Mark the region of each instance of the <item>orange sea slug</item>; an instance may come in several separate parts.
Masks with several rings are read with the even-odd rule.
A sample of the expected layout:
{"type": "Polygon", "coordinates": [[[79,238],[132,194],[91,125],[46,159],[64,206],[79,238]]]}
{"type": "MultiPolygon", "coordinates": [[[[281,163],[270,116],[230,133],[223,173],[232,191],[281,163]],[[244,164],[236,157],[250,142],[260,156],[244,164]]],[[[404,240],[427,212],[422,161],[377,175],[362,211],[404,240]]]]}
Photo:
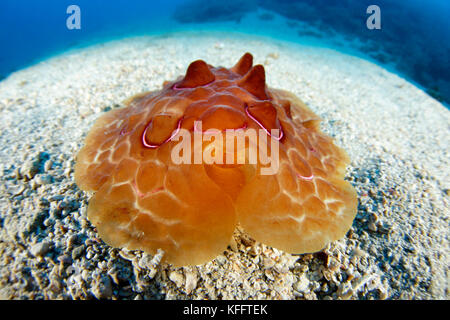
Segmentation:
{"type": "MultiPolygon", "coordinates": [[[[80,189],[96,192],[89,203],[88,218],[96,227],[101,238],[110,246],[137,249],[153,254],[160,248],[165,251],[164,260],[177,266],[199,264],[209,261],[225,250],[238,223],[254,239],[290,253],[302,253],[318,251],[331,241],[342,238],[350,227],[356,213],[357,201],[355,190],[344,178],[345,168],[349,161],[345,151],[333,144],[332,139],[321,132],[318,126],[320,119],[302,102],[291,93],[266,87],[264,66],[253,64],[253,56],[247,52],[233,68],[214,67],[200,60],[190,63],[185,76],[171,82],[165,82],[162,90],[138,95],[128,100],[125,107],[109,111],[96,121],[76,159],[75,180],[80,189]],[[231,128],[245,132],[262,129],[267,135],[269,141],[278,141],[279,163],[275,174],[265,175],[258,170],[265,165],[258,159],[257,163],[173,163],[171,153],[177,144],[180,132],[197,132],[196,123],[201,122],[201,132],[225,132],[231,128]]],[[[250,142],[245,142],[233,150],[233,159],[243,154],[247,159],[250,142]]],[[[202,141],[200,148],[204,150],[212,141],[202,141]]],[[[270,142],[257,147],[271,150],[270,142]]]]}

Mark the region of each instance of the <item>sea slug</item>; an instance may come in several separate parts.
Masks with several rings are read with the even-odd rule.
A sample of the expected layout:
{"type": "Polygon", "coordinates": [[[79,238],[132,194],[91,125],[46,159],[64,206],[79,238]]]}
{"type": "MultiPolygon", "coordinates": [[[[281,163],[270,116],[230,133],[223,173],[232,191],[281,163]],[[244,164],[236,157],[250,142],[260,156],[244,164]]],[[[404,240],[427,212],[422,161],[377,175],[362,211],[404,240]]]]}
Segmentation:
{"type": "Polygon", "coordinates": [[[89,203],[88,218],[96,227],[101,238],[110,246],[137,249],[153,254],[160,248],[165,251],[164,260],[176,266],[200,264],[211,260],[225,250],[238,223],[253,239],[290,253],[302,253],[319,251],[329,242],[343,237],[350,227],[355,216],[357,207],[356,193],[350,183],[344,180],[345,169],[349,162],[347,154],[319,129],[320,118],[293,94],[282,90],[270,88],[265,84],[265,71],[262,65],[253,65],[253,56],[247,52],[233,68],[214,67],[201,60],[191,62],[185,75],[173,81],[164,83],[162,90],[140,94],[126,101],[126,107],[111,110],[100,117],[87,135],[84,146],[76,156],[75,181],[81,189],[95,192],[89,203]],[[218,136],[227,134],[231,129],[244,134],[244,143],[228,145],[218,144],[218,136]],[[256,160],[250,161],[252,146],[264,152],[277,162],[268,172],[262,173],[269,165],[260,152],[256,160]],[[181,141],[188,142],[190,149],[179,148],[181,141]],[[214,159],[223,161],[206,162],[205,154],[214,159]],[[252,132],[259,132],[258,139],[252,142],[252,132]],[[174,150],[182,158],[174,161],[174,150]],[[193,159],[200,151],[200,159],[193,159]]]}

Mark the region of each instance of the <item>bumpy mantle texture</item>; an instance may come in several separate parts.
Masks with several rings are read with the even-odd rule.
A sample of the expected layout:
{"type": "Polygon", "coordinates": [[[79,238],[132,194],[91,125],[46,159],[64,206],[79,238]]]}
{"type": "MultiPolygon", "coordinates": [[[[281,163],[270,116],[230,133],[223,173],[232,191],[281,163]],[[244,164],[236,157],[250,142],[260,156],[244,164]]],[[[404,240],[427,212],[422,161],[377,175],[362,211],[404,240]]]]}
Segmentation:
{"type": "MultiPolygon", "coordinates": [[[[320,118],[292,93],[266,87],[264,66],[253,64],[253,56],[247,52],[233,68],[214,67],[200,60],[190,63],[185,76],[171,82],[165,82],[162,90],[138,95],[126,101],[126,107],[112,110],[103,115],[96,121],[76,159],[75,180],[80,189],[96,192],[89,202],[88,217],[96,227],[101,238],[110,246],[141,250],[153,254],[160,248],[165,251],[164,260],[176,266],[200,264],[211,260],[225,250],[238,223],[254,239],[290,253],[302,253],[319,251],[329,242],[343,237],[350,227],[357,211],[356,191],[344,178],[345,169],[349,162],[347,154],[319,129],[320,118]],[[173,164],[170,151],[179,143],[174,137],[180,128],[195,132],[194,121],[202,121],[202,132],[212,129],[223,132],[228,129],[264,129],[270,138],[279,140],[279,171],[273,175],[261,175],[259,168],[265,166],[258,160],[257,164],[173,164]],[[279,134],[276,138],[270,135],[271,129],[279,129],[279,134]]],[[[235,147],[235,155],[245,152],[235,147]]],[[[210,142],[203,142],[202,149],[206,148],[210,142]]],[[[242,149],[250,147],[247,142],[242,149]]],[[[270,143],[261,147],[270,148],[270,143]]]]}

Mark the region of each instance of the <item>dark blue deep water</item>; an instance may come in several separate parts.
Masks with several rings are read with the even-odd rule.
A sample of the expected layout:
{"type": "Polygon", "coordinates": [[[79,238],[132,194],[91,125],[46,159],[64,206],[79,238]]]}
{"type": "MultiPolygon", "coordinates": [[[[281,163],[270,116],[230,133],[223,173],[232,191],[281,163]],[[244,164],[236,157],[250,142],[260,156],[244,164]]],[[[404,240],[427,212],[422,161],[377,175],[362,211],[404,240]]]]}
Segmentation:
{"type": "Polygon", "coordinates": [[[0,79],[7,77],[10,73],[66,50],[118,38],[137,35],[166,33],[187,30],[225,30],[262,35],[290,41],[323,45],[364,57],[390,69],[424,88],[431,96],[446,103],[450,102],[450,0],[297,0],[171,0],[115,0],[111,1],[97,0],[1,0],[0,5],[0,79]],[[69,30],[65,24],[69,15],[65,12],[70,5],[77,5],[81,12],[81,29],[69,30]],[[369,30],[365,23],[370,14],[365,11],[369,5],[376,5],[380,8],[381,28],[369,30]]]}

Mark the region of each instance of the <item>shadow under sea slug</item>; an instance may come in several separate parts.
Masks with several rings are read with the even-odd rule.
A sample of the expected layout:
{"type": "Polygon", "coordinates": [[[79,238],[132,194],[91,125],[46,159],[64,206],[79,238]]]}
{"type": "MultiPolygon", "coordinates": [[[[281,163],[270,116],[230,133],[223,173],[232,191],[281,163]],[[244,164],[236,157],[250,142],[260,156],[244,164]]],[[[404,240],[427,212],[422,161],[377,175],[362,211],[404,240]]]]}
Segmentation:
{"type": "MultiPolygon", "coordinates": [[[[201,264],[214,258],[225,250],[238,224],[254,239],[290,253],[302,253],[319,251],[329,242],[343,237],[350,227],[355,216],[357,207],[356,192],[344,176],[349,159],[344,150],[334,145],[332,139],[319,130],[320,119],[301,101],[291,93],[267,87],[265,83],[265,71],[262,65],[253,65],[253,56],[247,52],[233,68],[214,67],[200,60],[190,63],[185,76],[171,82],[165,82],[162,90],[138,95],[126,101],[126,107],[109,111],[96,121],[76,159],[75,180],[80,189],[95,192],[89,203],[88,218],[96,227],[101,238],[110,246],[142,250],[154,255],[159,247],[165,251],[164,260],[176,266],[201,264]],[[264,175],[258,170],[265,166],[258,157],[257,163],[173,163],[172,152],[179,143],[179,132],[189,132],[194,148],[184,152],[196,153],[195,141],[196,123],[202,123],[201,133],[226,131],[232,129],[248,132],[263,129],[269,140],[278,142],[279,163],[276,173],[264,175]],[[277,128],[278,135],[270,134],[277,128]]],[[[234,159],[249,155],[250,141],[231,148],[234,159]]],[[[213,142],[204,139],[200,145],[201,150],[207,149],[213,142]]],[[[272,148],[272,144],[259,142],[259,148],[272,148]]]]}

